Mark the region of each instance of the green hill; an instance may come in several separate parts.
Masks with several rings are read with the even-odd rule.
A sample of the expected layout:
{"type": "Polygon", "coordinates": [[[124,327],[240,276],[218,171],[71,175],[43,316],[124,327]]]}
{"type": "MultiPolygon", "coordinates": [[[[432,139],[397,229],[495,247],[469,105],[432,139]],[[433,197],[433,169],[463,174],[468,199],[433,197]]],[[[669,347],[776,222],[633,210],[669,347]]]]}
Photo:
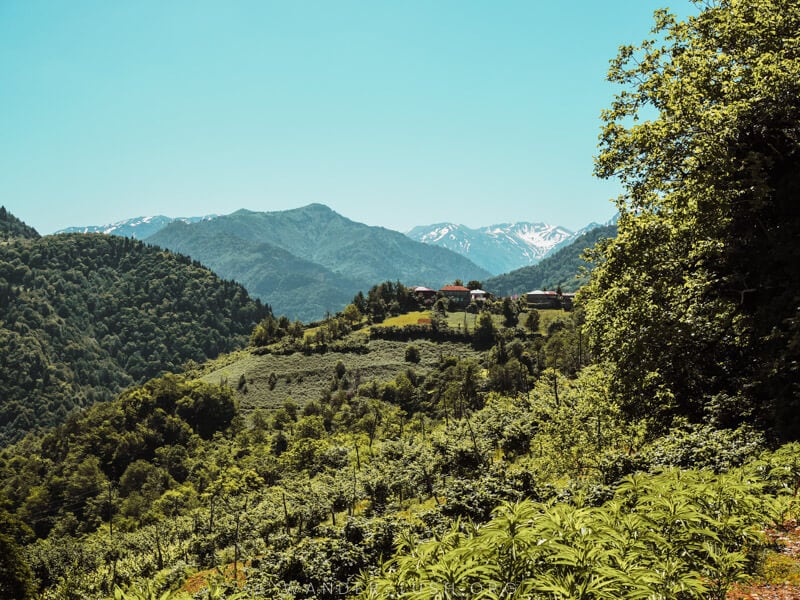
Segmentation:
{"type": "Polygon", "coordinates": [[[100,235],[69,234],[32,239],[14,238],[0,245],[0,444],[9,443],[33,428],[62,422],[73,409],[111,398],[123,388],[165,372],[180,371],[187,360],[201,361],[244,345],[255,323],[266,315],[269,309],[249,297],[243,286],[222,280],[198,263],[130,239],[100,235]]]}
{"type": "Polygon", "coordinates": [[[270,304],[276,313],[307,321],[316,319],[328,312],[339,310],[351,300],[355,291],[367,285],[335,273],[317,263],[303,259],[275,245],[257,240],[257,236],[240,236],[223,227],[195,227],[182,222],[175,222],[165,234],[166,240],[159,234],[148,240],[184,254],[188,254],[213,270],[242,284],[253,295],[270,304]]]}
{"type": "Polygon", "coordinates": [[[576,348],[576,323],[568,313],[544,336],[517,329],[501,329],[494,347],[480,352],[470,344],[417,340],[413,359],[405,343],[366,339],[362,330],[351,333],[367,351],[280,355],[240,351],[195,368],[188,378],[166,375],[125,391],[113,402],[97,404],[58,427],[0,450],[0,518],[13,533],[0,539],[8,572],[32,591],[25,596],[184,600],[201,597],[324,600],[373,598],[360,590],[375,589],[387,600],[406,585],[441,585],[441,574],[456,571],[462,589],[510,589],[506,573],[519,574],[520,587],[545,592],[558,582],[562,598],[573,597],[574,582],[587,588],[602,577],[612,592],[602,598],[654,597],[672,582],[668,564],[681,574],[675,590],[694,584],[692,598],[708,598],[707,580],[724,592],[731,583],[759,571],[768,543],[760,531],[794,496],[778,492],[797,482],[797,445],[766,454],[763,436],[749,428],[733,431],[687,425],[651,442],[608,396],[610,381],[601,364],[586,366],[576,348]],[[687,521],[675,527],[676,509],[687,521]],[[578,552],[592,558],[574,565],[578,552]]]}
{"type": "Polygon", "coordinates": [[[40,237],[39,233],[33,228],[29,226],[7,211],[4,206],[0,206],[0,240],[15,238],[35,239],[40,237]]]}
{"type": "Polygon", "coordinates": [[[588,280],[588,272],[584,273],[582,269],[591,267],[582,257],[585,250],[594,246],[599,240],[616,236],[616,225],[608,225],[593,229],[577,239],[572,243],[536,265],[520,268],[509,273],[488,279],[483,282],[484,289],[500,296],[505,296],[524,293],[536,289],[555,289],[560,286],[563,292],[575,291],[588,280]]]}
{"type": "Polygon", "coordinates": [[[244,210],[208,221],[189,224],[173,223],[149,238],[147,242],[187,254],[209,266],[223,277],[238,280],[253,294],[273,306],[276,313],[309,320],[322,317],[326,311],[337,312],[359,291],[384,280],[399,280],[412,285],[440,286],[457,278],[465,280],[485,278],[490,274],[462,256],[446,249],[415,242],[399,232],[354,222],[318,203],[298,209],[274,212],[255,212],[244,210]],[[288,272],[299,276],[281,280],[288,272]]]}

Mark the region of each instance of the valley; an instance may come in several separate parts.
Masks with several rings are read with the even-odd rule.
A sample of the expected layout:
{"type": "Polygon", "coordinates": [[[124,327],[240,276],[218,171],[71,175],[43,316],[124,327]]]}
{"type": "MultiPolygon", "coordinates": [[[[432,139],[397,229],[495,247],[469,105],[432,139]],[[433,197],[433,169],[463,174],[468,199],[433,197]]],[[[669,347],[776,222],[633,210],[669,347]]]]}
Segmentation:
{"type": "MultiPolygon", "coordinates": [[[[576,573],[604,574],[613,593],[644,593],[676,586],[700,596],[742,581],[770,551],[760,529],[780,515],[794,515],[793,500],[778,491],[796,479],[797,444],[775,448],[763,432],[746,425],[728,429],[677,421],[669,428],[643,427],[612,394],[614,382],[586,339],[585,310],[536,309],[513,290],[554,277],[568,285],[577,276],[583,250],[615,230],[598,228],[536,266],[484,286],[508,291],[458,308],[442,292],[429,294],[390,280],[356,293],[344,307],[311,324],[292,321],[251,300],[242,286],[217,278],[197,262],[126,238],[94,234],[63,234],[39,238],[8,214],[5,219],[15,236],[4,248],[3,286],[12,302],[5,313],[5,336],[23,332],[15,316],[37,308],[42,331],[25,330],[30,343],[49,343],[47,361],[60,361],[78,374],[108,371],[100,389],[117,397],[93,396],[36,424],[22,440],[21,402],[4,404],[5,415],[16,415],[0,457],[0,518],[17,533],[0,541],[6,560],[16,560],[18,585],[54,596],[159,600],[207,596],[237,598],[370,598],[369,588],[391,598],[391,588],[443,589],[436,573],[457,557],[470,557],[454,585],[533,594],[558,584],[569,598],[576,573]],[[617,533],[634,519],[654,534],[640,543],[625,569],[599,556],[589,569],[543,567],[533,580],[501,574],[520,567],[487,538],[522,527],[520,535],[565,541],[537,549],[543,565],[556,565],[587,542],[612,557],[631,542],[617,533]],[[87,362],[73,351],[79,344],[104,350],[108,328],[117,336],[163,330],[171,339],[145,338],[142,351],[127,343],[122,347],[164,371],[140,372],[129,358],[126,375],[87,362]],[[683,554],[679,579],[647,578],[633,584],[626,576],[631,567],[646,572],[675,548],[704,548],[710,539],[719,544],[719,560],[699,550],[683,554]],[[663,494],[675,496],[705,525],[682,532],[673,532],[663,494]],[[182,364],[146,350],[195,339],[209,354],[187,354],[182,364]],[[241,324],[229,347],[210,346],[207,326],[224,315],[227,325],[241,324]],[[576,519],[576,528],[552,530],[530,518],[576,519]],[[88,277],[101,295],[70,299],[70,281],[85,289],[88,277]],[[117,310],[103,308],[110,297],[99,284],[113,272],[117,310]],[[84,341],[65,341],[51,335],[79,326],[84,341]],[[707,505],[710,492],[731,509],[721,517],[707,505]],[[105,315],[128,314],[137,327],[102,320],[105,315]],[[416,552],[426,552],[419,571],[405,567],[416,552]],[[213,299],[213,312],[195,303],[199,296],[213,299]],[[123,307],[128,293],[140,314],[123,307]],[[587,541],[580,532],[588,526],[595,536],[587,541]],[[146,324],[163,313],[167,321],[146,324]]],[[[33,402],[52,402],[45,389],[5,379],[33,402]]]]}
{"type": "Polygon", "coordinates": [[[212,201],[324,198],[357,203],[370,223],[386,213],[437,223],[408,235],[352,220],[319,203],[270,213],[248,210],[204,218],[141,217],[104,227],[45,236],[0,206],[0,600],[766,600],[800,597],[800,99],[800,4],[773,0],[691,2],[687,14],[656,10],[638,46],[626,40],[639,5],[546,7],[421,6],[289,9],[280,3],[194,7],[191,17],[168,2],[141,16],[135,7],[7,4],[0,26],[9,131],[2,188],[16,201],[60,214],[115,214],[122,202],[149,211],[212,212],[212,201]],[[573,158],[577,138],[597,141],[593,174],[614,188],[615,219],[577,231],[528,220],[467,229],[451,220],[511,221],[531,197],[563,217],[586,165],[573,158]],[[609,91],[582,85],[603,72],[616,91],[591,132],[581,102],[609,91]],[[598,37],[620,31],[617,57],[595,65],[598,37]]]}

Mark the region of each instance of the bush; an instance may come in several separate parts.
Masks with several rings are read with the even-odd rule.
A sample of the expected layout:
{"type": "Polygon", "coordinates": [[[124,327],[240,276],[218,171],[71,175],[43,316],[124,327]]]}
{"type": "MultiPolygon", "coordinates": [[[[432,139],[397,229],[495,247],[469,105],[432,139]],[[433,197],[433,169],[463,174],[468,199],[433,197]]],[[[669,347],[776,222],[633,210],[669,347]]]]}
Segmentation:
{"type": "Polygon", "coordinates": [[[405,361],[416,364],[420,362],[420,352],[419,348],[415,345],[408,345],[405,350],[405,361]]]}

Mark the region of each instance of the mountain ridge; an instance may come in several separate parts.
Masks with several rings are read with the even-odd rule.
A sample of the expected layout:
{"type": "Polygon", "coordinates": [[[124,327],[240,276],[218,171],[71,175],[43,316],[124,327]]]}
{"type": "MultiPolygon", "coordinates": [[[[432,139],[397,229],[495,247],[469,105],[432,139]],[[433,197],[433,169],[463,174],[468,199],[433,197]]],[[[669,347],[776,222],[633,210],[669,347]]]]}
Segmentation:
{"type": "Polygon", "coordinates": [[[589,272],[581,273],[581,269],[590,269],[591,265],[582,258],[584,251],[592,247],[602,239],[616,236],[616,225],[603,225],[591,228],[535,265],[529,265],[484,281],[484,288],[497,295],[504,296],[526,293],[535,289],[555,289],[559,287],[565,292],[574,292],[585,283],[589,272]]]}
{"type": "Polygon", "coordinates": [[[455,279],[484,279],[489,273],[461,255],[450,250],[417,242],[394,230],[359,223],[343,216],[324,205],[318,203],[284,211],[261,212],[244,209],[208,221],[186,224],[172,223],[145,241],[195,257],[224,277],[238,280],[278,313],[305,320],[321,318],[327,311],[335,312],[342,309],[356,293],[385,280],[399,280],[411,284],[438,287],[455,279]],[[309,289],[307,295],[284,299],[267,290],[257,291],[257,281],[265,283],[268,274],[278,272],[282,261],[289,262],[311,281],[323,281],[328,287],[321,291],[309,289]],[[245,255],[231,253],[231,247],[247,248],[245,255]]]}
{"type": "Polygon", "coordinates": [[[448,248],[465,256],[494,275],[511,271],[520,267],[535,264],[576,238],[576,233],[562,226],[538,222],[522,221],[518,222],[502,223],[475,228],[453,223],[439,223],[414,227],[406,235],[420,242],[448,248]]]}
{"type": "Polygon", "coordinates": [[[71,233],[101,233],[143,240],[159,231],[171,223],[176,221],[189,223],[216,218],[218,215],[211,215],[188,217],[168,217],[160,214],[152,216],[139,216],[103,225],[77,226],[68,227],[54,232],[54,234],[71,233]]]}

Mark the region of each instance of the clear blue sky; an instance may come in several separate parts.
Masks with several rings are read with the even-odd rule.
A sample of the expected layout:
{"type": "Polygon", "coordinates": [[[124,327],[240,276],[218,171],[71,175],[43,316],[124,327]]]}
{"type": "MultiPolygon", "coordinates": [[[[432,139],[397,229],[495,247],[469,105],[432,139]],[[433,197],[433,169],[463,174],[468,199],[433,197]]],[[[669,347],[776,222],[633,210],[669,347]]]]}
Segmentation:
{"type": "Polygon", "coordinates": [[[611,217],[618,186],[591,177],[602,108],[609,104],[614,88],[604,80],[609,61],[620,44],[636,43],[648,35],[654,9],[668,5],[681,15],[696,11],[690,3],[652,0],[495,1],[485,0],[164,1],[2,0],[0,4],[0,204],[44,234],[72,225],[101,224],[148,213],[175,216],[230,213],[238,209],[281,210],[319,201],[354,220],[404,231],[417,224],[452,221],[474,226],[517,220],[539,220],[574,228],[611,217]]]}

